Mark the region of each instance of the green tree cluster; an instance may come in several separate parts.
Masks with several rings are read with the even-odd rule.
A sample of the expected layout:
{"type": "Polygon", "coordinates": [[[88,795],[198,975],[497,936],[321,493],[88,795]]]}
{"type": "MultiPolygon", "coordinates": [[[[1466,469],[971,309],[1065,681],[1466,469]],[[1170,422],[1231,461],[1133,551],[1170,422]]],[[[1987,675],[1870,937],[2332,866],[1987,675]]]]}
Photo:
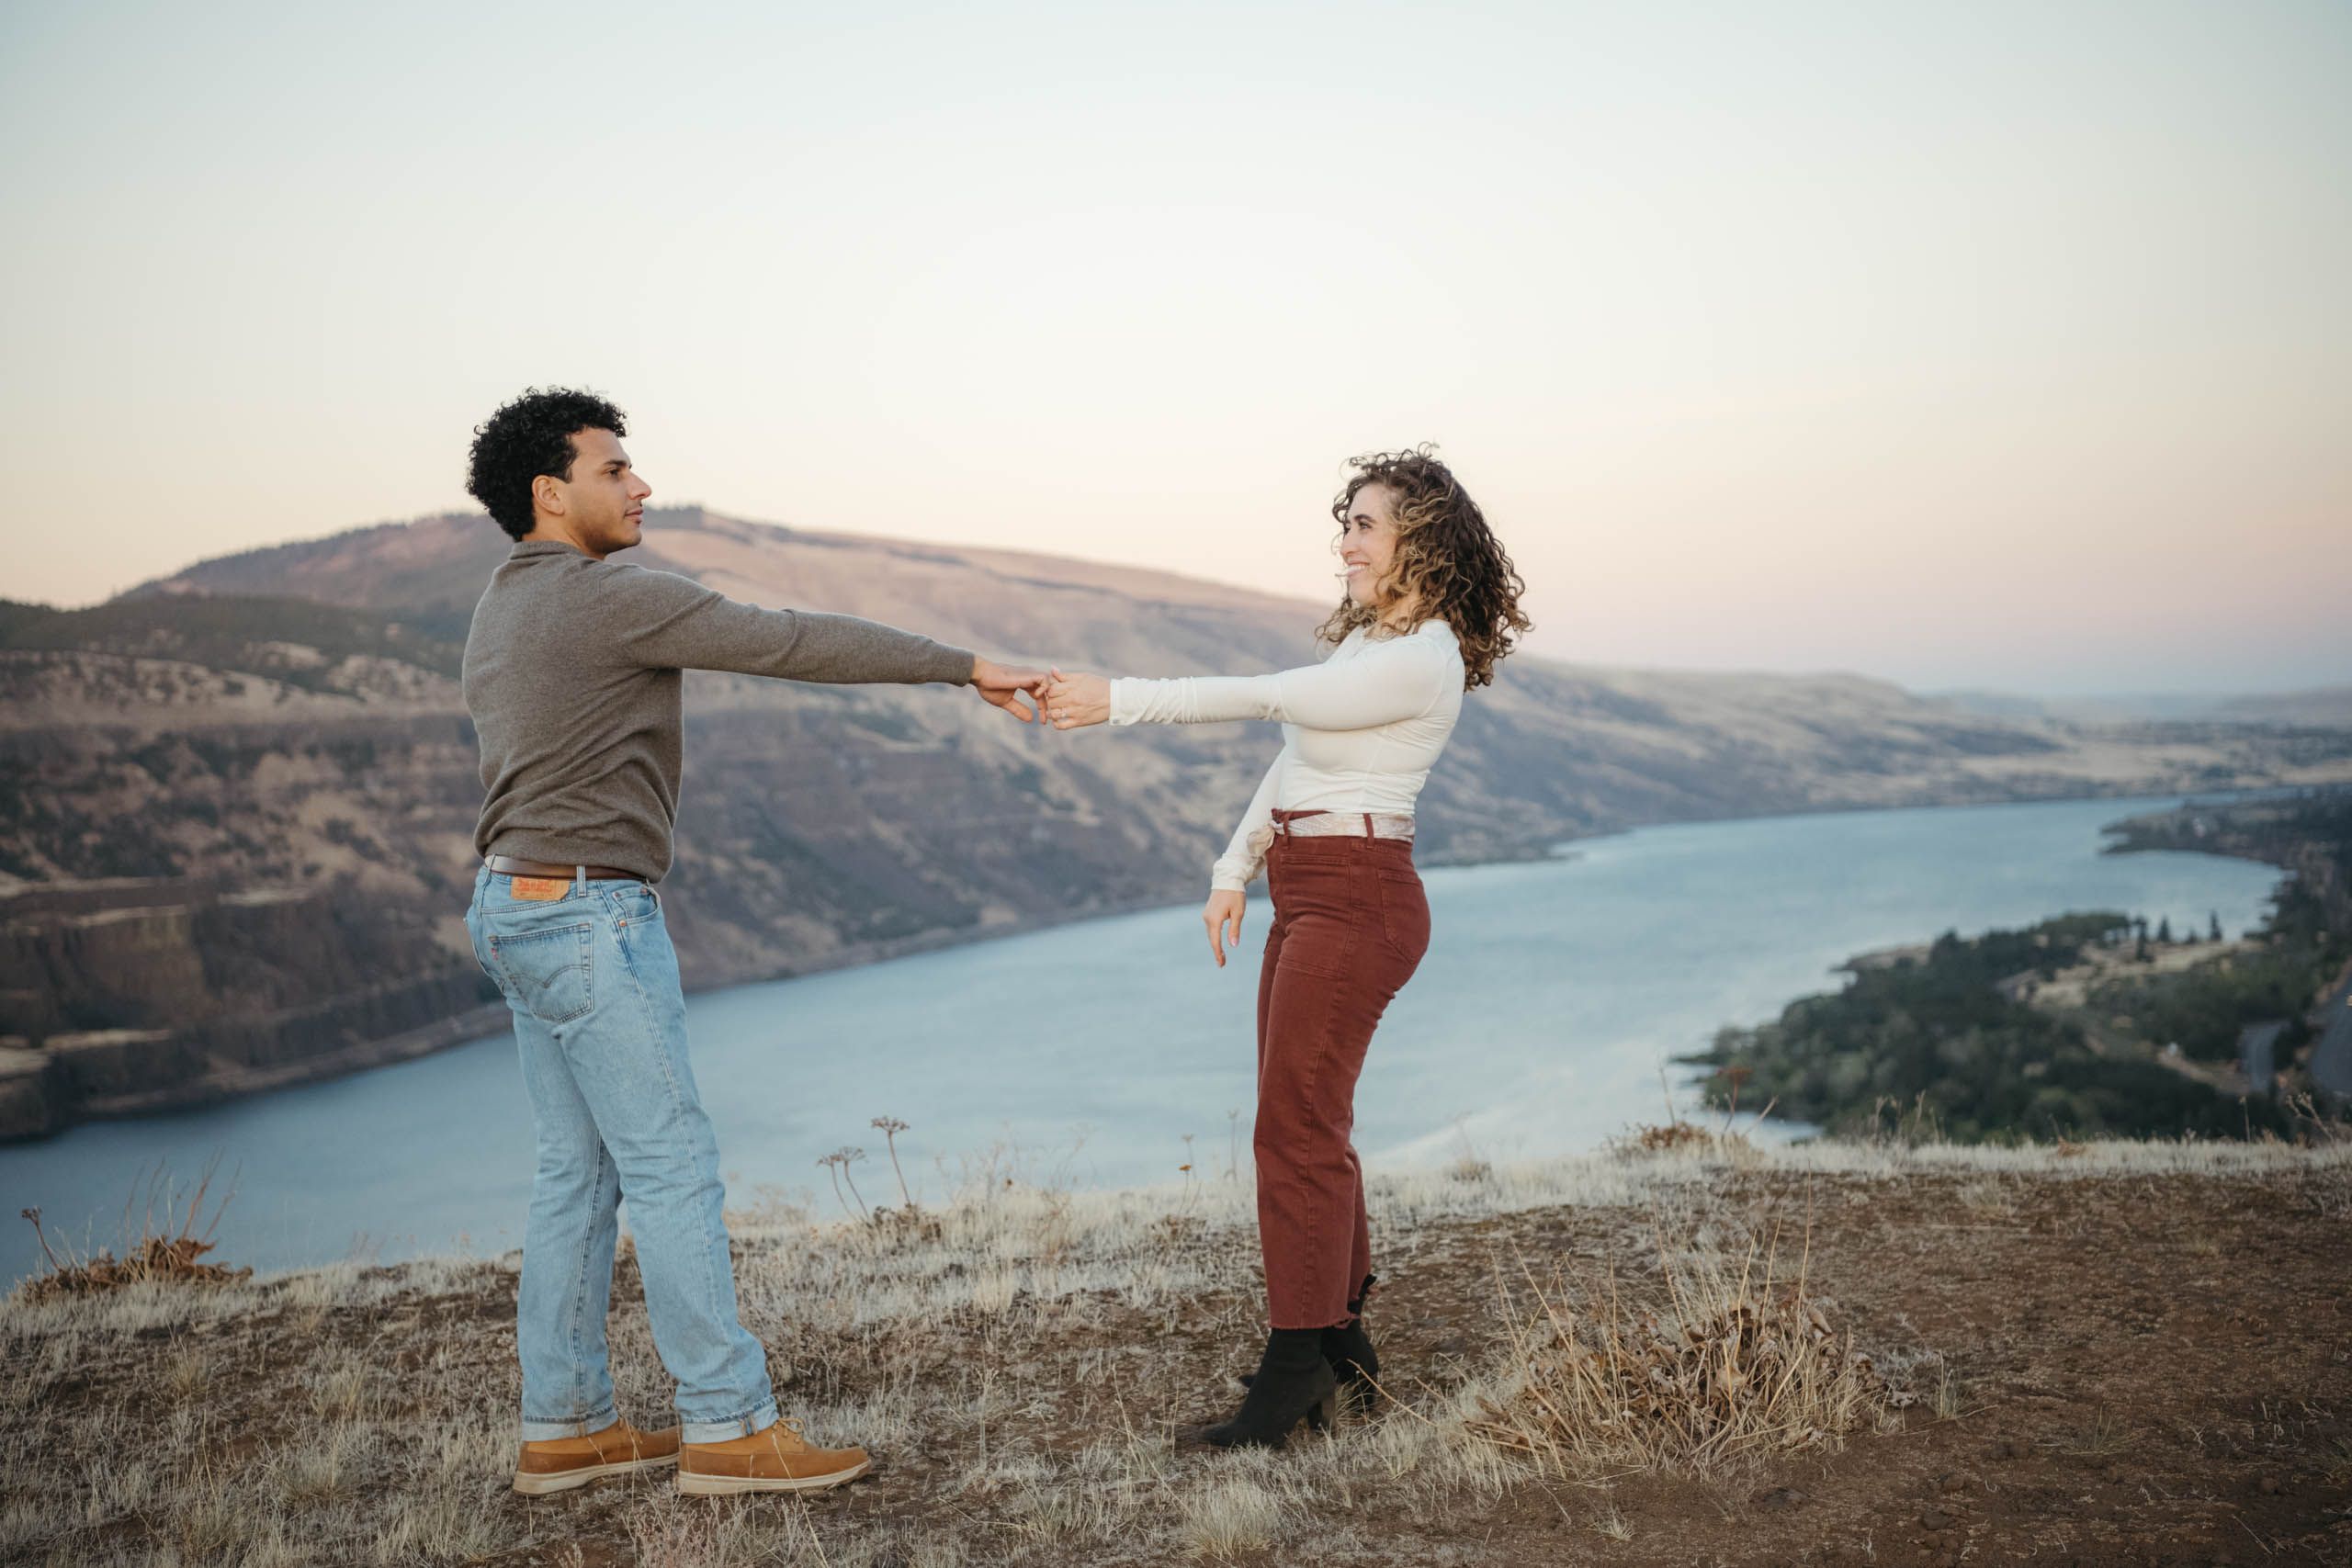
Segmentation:
{"type": "Polygon", "coordinates": [[[2233,1060],[2240,1033],[2248,1024],[2283,1019],[2290,1025],[2276,1045],[2279,1061],[2288,1060],[2311,1034],[2305,1016],[2319,990],[2352,958],[2352,934],[2330,931],[2321,901],[2302,881],[2291,878],[2281,886],[2255,950],[2222,954],[2174,973],[2111,980],[2095,988],[2089,1001],[2100,1012],[2129,1022],[2133,1032],[2158,1043],[2178,1043],[2187,1055],[2208,1061],[2233,1060]]]}
{"type": "MultiPolygon", "coordinates": [[[[2021,931],[1995,931],[1969,940],[1947,931],[1924,958],[1861,971],[1844,992],[1801,998],[1764,1026],[1720,1031],[1712,1049],[1689,1060],[1746,1070],[1739,1100],[1751,1107],[1775,1100],[1779,1112],[1848,1135],[1882,1127],[1886,1108],[1925,1113],[1952,1140],[1968,1142],[2101,1136],[2239,1135],[2250,1129],[2285,1130],[2286,1118],[2275,1106],[2231,1100],[2153,1061],[2103,1057],[2090,1047],[2079,1028],[2005,996],[2001,982],[2034,974],[2045,978],[2076,961],[2086,943],[2128,941],[2132,922],[2119,911],[2064,915],[2021,931]]],[[[1711,1103],[1728,1104],[1731,1079],[1720,1072],[1707,1089],[1711,1103]]]]}

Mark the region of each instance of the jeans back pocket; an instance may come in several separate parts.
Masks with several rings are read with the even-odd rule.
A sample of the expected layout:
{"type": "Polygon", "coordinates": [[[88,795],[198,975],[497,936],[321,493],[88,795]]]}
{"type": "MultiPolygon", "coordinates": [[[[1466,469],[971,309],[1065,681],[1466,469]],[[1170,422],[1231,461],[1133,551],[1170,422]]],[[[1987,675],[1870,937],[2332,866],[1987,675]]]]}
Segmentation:
{"type": "Polygon", "coordinates": [[[1412,967],[1425,955],[1430,938],[1430,919],[1424,888],[1417,874],[1379,872],[1376,878],[1381,931],[1392,952],[1412,967]]]}
{"type": "Polygon", "coordinates": [[[544,1023],[559,1024],[582,1016],[593,1008],[594,923],[577,923],[512,934],[491,932],[487,945],[511,1000],[544,1023]]]}

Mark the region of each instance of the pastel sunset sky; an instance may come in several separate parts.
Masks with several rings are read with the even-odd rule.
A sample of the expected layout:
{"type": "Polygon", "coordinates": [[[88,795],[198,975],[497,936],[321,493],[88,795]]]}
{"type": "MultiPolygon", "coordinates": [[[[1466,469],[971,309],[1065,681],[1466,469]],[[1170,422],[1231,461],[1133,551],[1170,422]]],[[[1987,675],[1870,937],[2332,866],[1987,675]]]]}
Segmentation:
{"type": "Polygon", "coordinates": [[[1351,452],[1435,440],[1481,501],[1527,575],[1538,652],[1606,664],[1871,672],[1913,685],[2071,693],[2281,688],[2352,681],[2352,8],[2335,0],[1941,4],[1126,6],[16,5],[0,13],[0,415],[12,491],[6,597],[85,604],[204,556],[459,506],[469,427],[526,383],[589,385],[618,400],[655,497],[782,523],[1131,561],[1319,599],[1333,593],[1326,506],[1351,452]]]}

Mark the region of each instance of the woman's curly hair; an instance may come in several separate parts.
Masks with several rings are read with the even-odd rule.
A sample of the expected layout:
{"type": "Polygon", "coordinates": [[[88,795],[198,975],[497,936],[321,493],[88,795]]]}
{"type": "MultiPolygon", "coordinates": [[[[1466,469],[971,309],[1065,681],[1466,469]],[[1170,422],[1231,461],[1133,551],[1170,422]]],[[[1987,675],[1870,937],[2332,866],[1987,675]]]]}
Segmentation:
{"type": "Polygon", "coordinates": [[[577,455],[571,437],[582,429],[603,429],[623,437],[627,433],[623,412],[604,398],[581,389],[530,388],[500,408],[475,431],[466,488],[511,537],[521,540],[534,526],[532,490],[535,478],[548,474],[568,480],[577,455]]]}
{"type": "Polygon", "coordinates": [[[1398,534],[1392,567],[1374,604],[1361,605],[1345,597],[1317,631],[1318,640],[1336,644],[1356,628],[1373,626],[1396,603],[1413,597],[1419,619],[1443,618],[1456,633],[1465,670],[1465,690],[1491,683],[1495,666],[1533,624],[1518,604],[1526,585],[1475,502],[1430,444],[1410,449],[1363,455],[1351,459],[1351,477],[1330,508],[1344,535],[1356,496],[1367,484],[1384,485],[1394,494],[1398,534]]]}

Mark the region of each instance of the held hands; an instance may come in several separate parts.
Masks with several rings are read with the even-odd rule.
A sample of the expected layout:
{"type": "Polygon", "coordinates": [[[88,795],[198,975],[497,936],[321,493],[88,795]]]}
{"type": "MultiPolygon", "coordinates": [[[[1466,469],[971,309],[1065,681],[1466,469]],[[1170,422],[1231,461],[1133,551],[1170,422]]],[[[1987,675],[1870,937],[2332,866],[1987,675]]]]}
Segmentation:
{"type": "Polygon", "coordinates": [[[1247,894],[1238,890],[1217,890],[1211,893],[1203,912],[1214,960],[1220,968],[1227,964],[1226,948],[1238,945],[1247,894]]]}
{"type": "Polygon", "coordinates": [[[1021,699],[1024,693],[1035,703],[1049,680],[1046,671],[1001,666],[984,658],[976,658],[969,683],[984,701],[1007,711],[1024,724],[1034,722],[1037,713],[1021,699]]]}
{"type": "Polygon", "coordinates": [[[984,701],[1009,712],[1024,724],[1043,716],[1057,729],[1069,729],[1105,723],[1110,716],[1109,680],[1093,674],[1066,674],[1057,668],[1048,671],[1003,666],[984,658],[976,658],[970,684],[984,701]]]}
{"type": "Polygon", "coordinates": [[[1048,720],[1057,729],[1069,729],[1102,724],[1110,718],[1110,682],[1107,677],[1087,673],[1067,674],[1055,668],[1043,693],[1043,705],[1048,720]]]}

